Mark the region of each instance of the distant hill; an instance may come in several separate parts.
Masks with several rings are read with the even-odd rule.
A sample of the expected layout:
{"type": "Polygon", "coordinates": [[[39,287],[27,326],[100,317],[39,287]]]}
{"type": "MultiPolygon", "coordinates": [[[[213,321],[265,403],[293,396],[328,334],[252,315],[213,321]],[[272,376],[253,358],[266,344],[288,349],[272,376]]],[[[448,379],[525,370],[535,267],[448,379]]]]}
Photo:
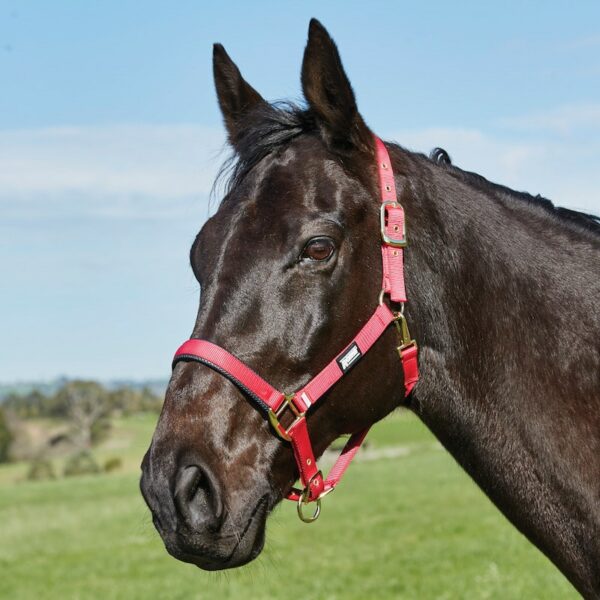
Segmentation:
{"type": "MultiPolygon", "coordinates": [[[[51,381],[45,382],[24,382],[0,383],[0,404],[9,394],[14,393],[21,395],[25,395],[35,390],[47,395],[52,395],[62,386],[71,379],[62,376],[51,381]]],[[[121,388],[126,388],[137,389],[148,388],[153,392],[159,396],[164,395],[168,382],[161,379],[154,379],[152,380],[135,381],[129,380],[114,380],[106,382],[100,382],[104,387],[110,390],[121,388]]]]}

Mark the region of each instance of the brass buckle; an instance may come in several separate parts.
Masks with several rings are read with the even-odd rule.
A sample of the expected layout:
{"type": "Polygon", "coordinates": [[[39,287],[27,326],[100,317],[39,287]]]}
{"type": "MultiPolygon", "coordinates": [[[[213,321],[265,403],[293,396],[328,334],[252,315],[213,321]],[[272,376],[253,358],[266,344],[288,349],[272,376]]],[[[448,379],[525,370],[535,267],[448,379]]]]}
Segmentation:
{"type": "Polygon", "coordinates": [[[393,247],[399,248],[403,248],[407,246],[406,229],[406,223],[404,220],[401,236],[397,238],[388,235],[385,231],[386,227],[387,207],[400,207],[399,203],[395,201],[386,201],[381,203],[380,210],[380,226],[381,236],[384,243],[393,247]]]}
{"type": "Polygon", "coordinates": [[[284,440],[290,442],[291,438],[287,432],[290,429],[302,418],[305,416],[305,413],[299,412],[293,402],[294,394],[284,394],[283,400],[280,406],[275,410],[269,408],[268,417],[271,425],[278,436],[284,440]],[[289,408],[296,418],[286,430],[281,423],[280,419],[286,408],[289,408]]]}
{"type": "Polygon", "coordinates": [[[396,327],[401,343],[397,348],[398,352],[400,353],[407,348],[411,346],[417,346],[416,340],[411,338],[407,322],[405,317],[403,313],[404,307],[403,305],[401,311],[394,314],[394,323],[396,327]]]}

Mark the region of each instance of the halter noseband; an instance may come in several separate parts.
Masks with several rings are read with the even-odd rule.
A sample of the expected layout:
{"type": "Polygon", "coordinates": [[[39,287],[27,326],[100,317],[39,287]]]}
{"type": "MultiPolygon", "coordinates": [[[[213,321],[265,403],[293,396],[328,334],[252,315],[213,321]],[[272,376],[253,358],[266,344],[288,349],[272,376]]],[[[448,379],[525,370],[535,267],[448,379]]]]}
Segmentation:
{"type": "Polygon", "coordinates": [[[301,389],[289,395],[278,391],[236,357],[221,347],[202,339],[189,339],[175,353],[173,366],[182,361],[194,361],[205,365],[227,378],[249,397],[267,417],[275,433],[292,446],[302,488],[293,488],[286,498],[297,502],[298,514],[303,521],[311,522],[317,519],[320,513],[321,499],[334,489],[356,454],[368,432],[369,428],[352,434],[325,480],[317,466],[307,426],[306,413],[331,387],[347,373],[373,345],[392,323],[396,324],[401,342],[398,350],[404,373],[405,396],[409,394],[418,380],[417,344],[410,336],[403,310],[406,298],[403,263],[403,248],[407,245],[404,211],[397,199],[393,172],[388,152],[382,141],[374,137],[381,195],[380,222],[382,246],[383,281],[378,305],[371,317],[350,342],[336,357],[301,389]],[[401,312],[393,312],[383,301],[387,294],[393,303],[401,303],[401,312]],[[287,410],[293,415],[293,422],[285,428],[280,420],[287,410]],[[317,502],[313,515],[305,515],[302,510],[309,502],[317,502]]]}

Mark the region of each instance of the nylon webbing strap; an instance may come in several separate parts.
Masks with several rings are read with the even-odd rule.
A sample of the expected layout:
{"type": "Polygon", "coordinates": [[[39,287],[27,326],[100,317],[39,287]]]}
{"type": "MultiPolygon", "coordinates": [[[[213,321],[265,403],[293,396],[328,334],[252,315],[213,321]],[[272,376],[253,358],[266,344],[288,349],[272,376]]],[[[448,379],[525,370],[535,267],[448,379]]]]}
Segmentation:
{"type": "Polygon", "coordinates": [[[379,138],[375,137],[376,156],[379,178],[380,194],[382,205],[382,255],[383,275],[382,288],[385,293],[389,294],[392,302],[403,302],[407,301],[404,281],[403,248],[406,244],[406,238],[404,210],[397,200],[395,181],[389,154],[384,144],[379,138]]]}
{"type": "Polygon", "coordinates": [[[365,325],[343,351],[339,354],[306,385],[296,393],[296,403],[301,413],[305,411],[328,391],[373,345],[394,319],[394,315],[386,305],[382,304],[378,307],[365,325]]]}
{"type": "Polygon", "coordinates": [[[173,362],[172,367],[182,360],[194,360],[198,362],[202,362],[226,377],[253,398],[265,410],[278,406],[283,398],[283,394],[274,388],[251,369],[233,355],[221,347],[205,340],[197,339],[189,339],[176,352],[173,362]]]}

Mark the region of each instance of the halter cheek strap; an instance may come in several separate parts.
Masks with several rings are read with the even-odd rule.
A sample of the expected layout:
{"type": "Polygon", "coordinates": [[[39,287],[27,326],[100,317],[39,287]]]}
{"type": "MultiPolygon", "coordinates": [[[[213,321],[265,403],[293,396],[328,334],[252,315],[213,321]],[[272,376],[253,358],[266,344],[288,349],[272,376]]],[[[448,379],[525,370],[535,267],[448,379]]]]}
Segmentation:
{"type": "Polygon", "coordinates": [[[398,348],[404,374],[405,395],[409,394],[419,378],[416,342],[411,339],[403,312],[406,297],[404,281],[403,250],[407,243],[403,207],[397,202],[394,177],[387,149],[381,140],[375,136],[375,146],[381,196],[380,219],[382,250],[383,278],[379,304],[370,318],[345,348],[301,389],[292,394],[281,393],[228,351],[206,340],[189,339],[176,351],[172,367],[182,361],[194,361],[206,365],[232,382],[264,412],[277,435],[292,446],[302,488],[293,488],[286,498],[297,501],[299,517],[306,522],[314,521],[320,513],[320,499],[334,489],[354,457],[368,432],[368,428],[352,434],[326,479],[317,466],[307,426],[306,412],[362,358],[393,322],[396,326],[401,342],[398,348]],[[389,295],[391,301],[401,303],[401,312],[393,312],[383,301],[385,295],[389,295]],[[310,516],[303,515],[304,506],[313,501],[317,502],[315,512],[310,516]],[[286,427],[282,426],[281,419],[288,410],[293,421],[286,427]]]}

